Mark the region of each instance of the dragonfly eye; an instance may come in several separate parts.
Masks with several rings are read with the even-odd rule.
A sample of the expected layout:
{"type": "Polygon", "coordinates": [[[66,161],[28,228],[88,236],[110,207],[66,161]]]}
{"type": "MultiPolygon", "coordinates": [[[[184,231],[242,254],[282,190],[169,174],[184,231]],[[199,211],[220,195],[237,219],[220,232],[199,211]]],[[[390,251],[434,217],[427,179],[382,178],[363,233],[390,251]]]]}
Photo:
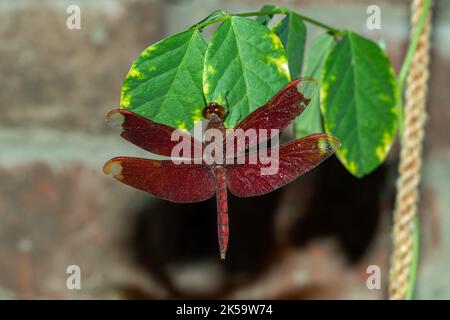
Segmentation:
{"type": "Polygon", "coordinates": [[[216,103],[210,103],[209,105],[204,108],[202,114],[204,118],[205,119],[209,120],[213,114],[215,115],[222,120],[224,120],[225,117],[225,113],[224,109],[220,104],[216,103]]]}

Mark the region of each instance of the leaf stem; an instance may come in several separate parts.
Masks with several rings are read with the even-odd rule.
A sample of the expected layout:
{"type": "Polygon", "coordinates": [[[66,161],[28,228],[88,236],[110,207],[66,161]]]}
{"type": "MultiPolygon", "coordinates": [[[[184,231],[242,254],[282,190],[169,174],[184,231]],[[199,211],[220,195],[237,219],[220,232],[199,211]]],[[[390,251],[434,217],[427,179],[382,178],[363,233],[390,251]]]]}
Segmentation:
{"type": "Polygon", "coordinates": [[[229,14],[232,16],[249,17],[254,16],[273,15],[280,14],[285,15],[289,14],[290,11],[285,9],[275,9],[277,10],[265,11],[249,12],[241,13],[229,14]]]}
{"type": "Polygon", "coordinates": [[[196,24],[189,29],[197,29],[201,30],[206,27],[212,24],[214,24],[225,20],[229,17],[226,16],[225,16],[211,20],[201,22],[196,24]]]}
{"type": "Polygon", "coordinates": [[[406,295],[406,299],[408,300],[412,300],[414,296],[414,290],[416,282],[417,276],[418,262],[420,243],[420,224],[419,217],[416,215],[414,223],[413,242],[413,250],[411,266],[411,271],[408,286],[408,290],[406,295]]]}
{"type": "Polygon", "coordinates": [[[303,20],[318,27],[322,28],[328,31],[334,35],[336,35],[343,36],[345,32],[342,30],[337,29],[330,26],[326,24],[320,22],[316,20],[311,18],[297,13],[303,20]]]}

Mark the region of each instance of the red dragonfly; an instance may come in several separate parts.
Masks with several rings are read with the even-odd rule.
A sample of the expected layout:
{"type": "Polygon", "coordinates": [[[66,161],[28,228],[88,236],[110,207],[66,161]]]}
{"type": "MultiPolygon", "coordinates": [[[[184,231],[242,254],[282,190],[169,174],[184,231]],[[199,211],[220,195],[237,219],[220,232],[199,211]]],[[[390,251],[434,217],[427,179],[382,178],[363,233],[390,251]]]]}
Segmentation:
{"type": "MultiPolygon", "coordinates": [[[[182,203],[197,202],[207,200],[215,194],[217,199],[217,223],[220,254],[221,259],[225,259],[228,245],[229,231],[227,189],[236,196],[247,197],[263,195],[273,191],[291,182],[301,175],[307,172],[329,157],[339,148],[340,144],[337,138],[324,134],[315,134],[280,145],[277,162],[278,172],[272,175],[262,175],[261,170],[266,164],[259,159],[254,163],[231,163],[225,162],[209,164],[202,162],[176,164],[171,160],[161,160],[127,157],[115,157],[104,164],[103,171],[123,183],[169,201],[182,203]]],[[[283,130],[304,110],[310,101],[310,97],[303,93],[305,85],[310,85],[313,80],[308,78],[294,80],[281,90],[266,103],[237,124],[236,129],[250,130],[249,129],[283,130]]],[[[119,117],[122,130],[121,137],[151,153],[170,157],[173,149],[180,142],[171,140],[172,134],[176,129],[150,120],[127,110],[120,109],[109,112],[106,120],[119,117]]],[[[226,115],[223,107],[217,103],[210,103],[203,110],[203,117],[209,121],[207,127],[217,129],[226,137],[227,132],[224,126],[226,115]]],[[[203,151],[208,144],[202,142],[184,131],[184,138],[188,139],[192,149],[199,148],[203,151]]],[[[250,148],[259,142],[255,139],[245,142],[245,156],[248,160],[253,152],[250,148]]]]}

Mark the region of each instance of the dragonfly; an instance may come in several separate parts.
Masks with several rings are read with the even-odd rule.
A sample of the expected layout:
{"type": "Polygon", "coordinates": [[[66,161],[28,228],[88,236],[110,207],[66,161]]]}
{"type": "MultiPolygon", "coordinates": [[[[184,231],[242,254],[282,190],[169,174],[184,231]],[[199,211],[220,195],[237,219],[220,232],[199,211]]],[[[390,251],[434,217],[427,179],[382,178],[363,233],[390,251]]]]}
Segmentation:
{"type": "MultiPolygon", "coordinates": [[[[261,169],[268,164],[257,157],[255,162],[234,163],[229,161],[177,163],[171,160],[162,160],[120,156],[107,161],[103,167],[104,173],[125,184],[166,200],[179,203],[187,203],[205,201],[215,195],[217,204],[217,229],[220,258],[225,259],[229,241],[228,191],[239,197],[247,197],[260,196],[281,188],[312,169],[329,157],[340,147],[338,138],[322,133],[317,133],[288,142],[279,146],[278,157],[275,161],[278,169],[276,173],[268,175],[261,174],[261,169]]],[[[244,131],[253,129],[258,133],[261,129],[268,130],[283,130],[304,111],[311,99],[310,88],[314,86],[314,80],[310,78],[300,78],[289,83],[263,105],[248,115],[235,126],[234,130],[240,129],[244,131]]],[[[115,122],[121,129],[121,136],[128,141],[149,152],[162,156],[171,157],[173,148],[179,143],[171,138],[175,128],[156,122],[125,109],[117,109],[108,113],[106,121],[115,122]]],[[[216,102],[211,102],[204,107],[202,114],[207,125],[206,129],[218,129],[226,138],[230,134],[223,123],[228,115],[223,106],[216,102]]],[[[236,148],[232,156],[236,157],[239,152],[244,153],[246,161],[253,156],[261,140],[249,138],[245,142],[245,146],[240,151],[236,148]]],[[[187,139],[193,153],[196,149],[205,150],[210,142],[201,141],[188,132],[182,132],[183,138],[187,139]]]]}

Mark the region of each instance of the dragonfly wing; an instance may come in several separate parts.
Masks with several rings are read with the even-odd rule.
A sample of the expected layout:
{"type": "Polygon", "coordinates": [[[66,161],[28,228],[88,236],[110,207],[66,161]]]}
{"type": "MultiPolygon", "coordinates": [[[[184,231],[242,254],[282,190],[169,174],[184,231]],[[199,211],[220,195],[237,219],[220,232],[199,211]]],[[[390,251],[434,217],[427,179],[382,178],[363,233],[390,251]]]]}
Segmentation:
{"type": "MultiPolygon", "coordinates": [[[[315,80],[311,78],[301,78],[293,81],[281,90],[265,104],[240,121],[234,130],[241,129],[245,132],[250,129],[258,130],[263,129],[270,130],[277,129],[281,131],[287,127],[293,120],[303,112],[310,101],[315,84],[315,80]]],[[[246,138],[250,141],[245,146],[250,147],[264,141],[258,141],[256,136],[246,138]]]]}
{"type": "Polygon", "coordinates": [[[245,164],[234,164],[226,166],[227,185],[231,193],[237,196],[246,197],[262,195],[273,191],[289,183],[301,175],[312,169],[333,154],[338,148],[340,144],[337,138],[323,134],[315,134],[286,143],[280,147],[278,159],[273,156],[272,164],[262,163],[258,156],[256,163],[249,163],[252,153],[246,154],[245,164]],[[271,167],[275,170],[272,174],[262,175],[262,168],[267,169],[271,167]]]}
{"type": "Polygon", "coordinates": [[[210,167],[200,164],[176,164],[170,160],[158,160],[127,157],[117,157],[106,162],[103,168],[105,174],[110,174],[118,181],[156,196],[170,201],[183,203],[190,202],[197,202],[206,200],[213,196],[215,192],[215,182],[213,173],[210,167]]]}
{"type": "Polygon", "coordinates": [[[119,126],[122,130],[121,135],[123,138],[147,151],[160,155],[170,157],[173,149],[182,139],[188,139],[182,141],[189,141],[191,148],[191,155],[194,155],[194,148],[195,146],[201,150],[203,149],[203,144],[197,140],[188,133],[180,130],[177,132],[178,136],[176,141],[171,141],[172,135],[176,129],[153,121],[127,110],[117,109],[108,113],[106,119],[113,126],[119,126]]]}

